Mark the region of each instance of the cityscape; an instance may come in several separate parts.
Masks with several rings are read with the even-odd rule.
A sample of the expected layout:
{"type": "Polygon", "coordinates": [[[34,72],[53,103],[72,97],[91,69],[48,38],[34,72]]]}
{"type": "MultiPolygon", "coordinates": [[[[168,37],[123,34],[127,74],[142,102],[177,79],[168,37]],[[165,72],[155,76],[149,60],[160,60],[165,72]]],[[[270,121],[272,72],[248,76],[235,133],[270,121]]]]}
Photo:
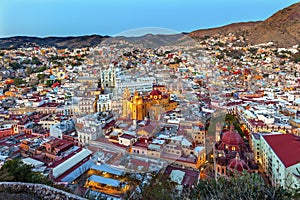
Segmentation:
{"type": "Polygon", "coordinates": [[[129,30],[113,36],[93,34],[85,36],[27,36],[5,33],[0,40],[0,199],[300,199],[300,2],[278,9],[269,17],[260,21],[241,22],[215,28],[205,28],[198,30],[177,32],[167,28],[149,27],[129,30]]]}

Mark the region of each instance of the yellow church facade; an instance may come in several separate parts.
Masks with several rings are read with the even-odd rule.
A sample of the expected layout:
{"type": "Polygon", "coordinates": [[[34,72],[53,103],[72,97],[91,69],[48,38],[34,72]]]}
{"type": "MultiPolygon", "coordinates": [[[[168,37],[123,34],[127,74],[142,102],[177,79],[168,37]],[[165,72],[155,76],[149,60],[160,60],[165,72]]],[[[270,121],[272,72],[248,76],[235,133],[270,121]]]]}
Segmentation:
{"type": "Polygon", "coordinates": [[[170,96],[171,95],[162,93],[160,90],[155,89],[151,91],[149,95],[143,96],[139,95],[137,91],[134,94],[132,98],[128,89],[126,89],[123,96],[123,117],[129,118],[133,120],[143,120],[146,118],[159,119],[160,114],[170,111],[176,108],[178,104],[176,101],[174,101],[170,100],[170,96]]]}

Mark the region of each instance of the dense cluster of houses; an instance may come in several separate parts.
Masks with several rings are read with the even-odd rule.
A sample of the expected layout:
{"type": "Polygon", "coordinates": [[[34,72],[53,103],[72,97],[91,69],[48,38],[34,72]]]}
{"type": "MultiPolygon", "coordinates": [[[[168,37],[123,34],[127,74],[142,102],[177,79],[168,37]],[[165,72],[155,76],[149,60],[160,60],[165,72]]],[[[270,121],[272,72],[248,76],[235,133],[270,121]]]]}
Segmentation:
{"type": "Polygon", "coordinates": [[[21,157],[23,162],[33,166],[33,170],[48,177],[53,181],[69,185],[76,184],[88,190],[87,194],[91,196],[108,195],[116,198],[130,190],[134,190],[127,181],[125,174],[134,172],[145,173],[150,172],[165,173],[178,184],[178,191],[182,191],[183,186],[191,187],[200,179],[200,170],[213,156],[215,177],[229,176],[236,171],[247,171],[251,173],[262,173],[269,178],[271,184],[296,187],[300,186],[299,140],[300,130],[300,65],[289,60],[290,55],[300,50],[298,46],[286,49],[273,48],[270,44],[244,47],[236,46],[237,41],[243,43],[243,38],[231,34],[221,37],[207,37],[199,44],[192,46],[163,47],[156,49],[148,49],[136,48],[122,40],[108,47],[103,46],[70,50],[40,47],[22,48],[15,50],[3,50],[0,59],[1,70],[0,97],[0,153],[2,164],[8,159],[21,157]],[[217,127],[213,135],[214,143],[211,149],[208,144],[209,137],[207,120],[216,117],[221,114],[234,116],[238,123],[242,136],[229,124],[224,127],[217,127]]]}

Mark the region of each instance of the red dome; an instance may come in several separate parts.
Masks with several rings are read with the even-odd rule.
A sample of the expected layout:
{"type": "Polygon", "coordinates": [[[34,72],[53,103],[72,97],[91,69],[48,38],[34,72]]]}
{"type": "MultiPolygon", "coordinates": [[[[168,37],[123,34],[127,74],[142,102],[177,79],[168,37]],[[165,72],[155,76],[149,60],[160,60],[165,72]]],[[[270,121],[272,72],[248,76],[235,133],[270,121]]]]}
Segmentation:
{"type": "Polygon", "coordinates": [[[244,144],[244,142],[242,138],[239,134],[234,131],[233,130],[233,126],[232,124],[230,130],[225,132],[222,137],[222,143],[226,144],[227,145],[233,146],[242,145],[244,144]]]}
{"type": "Polygon", "coordinates": [[[229,163],[228,167],[230,167],[228,168],[232,170],[236,170],[240,172],[241,172],[245,170],[248,171],[250,169],[248,165],[244,162],[246,161],[240,160],[239,158],[236,158],[232,159],[229,163]]]}
{"type": "Polygon", "coordinates": [[[163,93],[158,90],[154,90],[152,91],[151,91],[150,95],[157,96],[162,94],[163,93]]]}

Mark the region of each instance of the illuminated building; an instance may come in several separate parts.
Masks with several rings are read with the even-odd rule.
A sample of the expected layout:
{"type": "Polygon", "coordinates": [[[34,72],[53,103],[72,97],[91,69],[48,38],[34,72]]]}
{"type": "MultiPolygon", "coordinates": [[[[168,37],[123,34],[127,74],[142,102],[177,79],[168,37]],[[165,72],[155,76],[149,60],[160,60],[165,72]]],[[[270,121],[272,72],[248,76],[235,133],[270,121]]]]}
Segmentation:
{"type": "Polygon", "coordinates": [[[161,114],[172,110],[176,108],[178,104],[174,101],[170,100],[170,94],[165,94],[158,90],[153,89],[149,94],[150,95],[143,96],[139,95],[137,91],[136,90],[133,97],[131,97],[129,89],[127,88],[124,93],[123,98],[123,117],[127,117],[133,120],[143,120],[146,118],[151,118],[158,119],[160,115],[161,114]]]}
{"type": "Polygon", "coordinates": [[[125,181],[124,174],[125,174],[123,170],[118,169],[106,164],[103,164],[99,165],[93,165],[88,172],[89,177],[86,182],[85,187],[95,191],[110,195],[117,196],[124,194],[129,188],[130,187],[125,181]]]}
{"type": "Polygon", "coordinates": [[[254,157],[253,153],[248,145],[247,145],[239,134],[239,133],[235,132],[232,124],[229,130],[226,131],[221,134],[220,140],[215,144],[215,157],[216,167],[215,165],[216,176],[229,176],[236,171],[236,172],[240,172],[245,171],[258,173],[258,167],[253,158],[254,157]]]}

